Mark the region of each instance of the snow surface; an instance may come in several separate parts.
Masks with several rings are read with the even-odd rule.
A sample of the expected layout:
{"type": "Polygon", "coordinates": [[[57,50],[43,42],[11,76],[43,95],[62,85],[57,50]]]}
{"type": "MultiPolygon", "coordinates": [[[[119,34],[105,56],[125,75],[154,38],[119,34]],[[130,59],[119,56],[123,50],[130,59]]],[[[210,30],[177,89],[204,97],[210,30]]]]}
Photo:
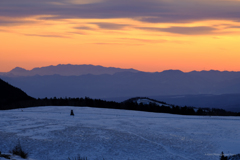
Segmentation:
{"type": "Polygon", "coordinates": [[[208,160],[219,160],[220,153],[223,151],[225,155],[240,154],[240,117],[187,116],[167,114],[120,110],[83,107],[59,107],[49,106],[47,107],[37,107],[31,108],[0,111],[0,151],[5,154],[16,145],[20,141],[24,151],[29,152],[29,159],[38,160],[67,160],[68,157],[75,157],[79,154],[84,157],[88,157],[89,160],[128,160],[157,160],[161,159],[168,160],[197,160],[201,159],[208,160]],[[70,109],[73,109],[75,116],[70,116],[70,109]]]}

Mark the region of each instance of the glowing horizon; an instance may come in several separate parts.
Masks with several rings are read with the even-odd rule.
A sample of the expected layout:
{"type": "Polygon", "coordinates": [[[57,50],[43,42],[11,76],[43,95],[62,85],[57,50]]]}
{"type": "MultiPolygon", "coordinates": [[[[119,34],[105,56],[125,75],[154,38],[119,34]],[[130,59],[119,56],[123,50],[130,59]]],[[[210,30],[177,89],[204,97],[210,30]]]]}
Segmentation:
{"type": "Polygon", "coordinates": [[[162,0],[133,0],[127,1],[111,0],[94,0],[86,2],[81,0],[74,0],[70,1],[62,0],[45,0],[40,2],[24,0],[20,2],[16,0],[10,2],[6,0],[2,0],[0,8],[0,36],[1,40],[0,55],[0,72],[7,72],[16,67],[21,67],[29,70],[36,67],[63,64],[86,64],[99,65],[107,67],[128,68],[133,68],[141,71],[154,72],[172,69],[180,70],[185,72],[206,70],[233,71],[240,71],[240,65],[238,64],[240,59],[240,49],[239,45],[240,39],[240,13],[239,9],[240,5],[240,1],[234,0],[231,1],[227,0],[216,3],[215,1],[196,0],[192,1],[188,0],[174,0],[170,1],[162,0]]]}

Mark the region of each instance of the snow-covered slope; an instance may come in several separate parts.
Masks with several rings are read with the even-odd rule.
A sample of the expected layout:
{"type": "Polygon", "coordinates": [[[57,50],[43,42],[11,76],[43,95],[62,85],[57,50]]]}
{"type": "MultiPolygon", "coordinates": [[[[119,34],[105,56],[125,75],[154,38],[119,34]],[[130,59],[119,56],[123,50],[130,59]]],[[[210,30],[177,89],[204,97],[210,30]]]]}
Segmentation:
{"type": "Polygon", "coordinates": [[[141,104],[141,103],[145,105],[149,105],[150,103],[155,104],[159,106],[171,106],[165,103],[159,102],[155,100],[152,100],[148,98],[139,98],[135,100],[137,101],[136,102],[139,104],[141,104]]]}
{"type": "Polygon", "coordinates": [[[91,160],[103,159],[108,160],[157,160],[161,159],[174,160],[198,160],[202,159],[207,160],[219,160],[219,156],[222,151],[227,155],[239,153],[240,139],[240,117],[220,117],[198,116],[187,116],[144,112],[83,107],[41,107],[3,111],[0,111],[0,151],[5,154],[16,145],[20,141],[24,151],[29,152],[29,159],[40,160],[67,160],[68,157],[75,157],[79,154],[91,160]],[[73,109],[75,116],[70,116],[70,109],[73,109]]]}

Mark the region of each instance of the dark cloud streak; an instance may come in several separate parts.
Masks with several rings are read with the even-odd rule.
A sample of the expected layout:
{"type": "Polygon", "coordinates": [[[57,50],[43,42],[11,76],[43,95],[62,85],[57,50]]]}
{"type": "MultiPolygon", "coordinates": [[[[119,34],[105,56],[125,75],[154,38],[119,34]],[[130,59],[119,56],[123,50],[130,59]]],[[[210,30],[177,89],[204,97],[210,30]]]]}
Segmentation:
{"type": "Polygon", "coordinates": [[[123,29],[125,27],[130,26],[126,24],[122,24],[108,23],[104,23],[100,22],[102,23],[93,23],[91,24],[95,24],[102,29],[115,30],[123,29]]]}
{"type": "Polygon", "coordinates": [[[96,29],[86,26],[80,26],[78,27],[74,27],[74,29],[83,30],[94,30],[96,29]]]}

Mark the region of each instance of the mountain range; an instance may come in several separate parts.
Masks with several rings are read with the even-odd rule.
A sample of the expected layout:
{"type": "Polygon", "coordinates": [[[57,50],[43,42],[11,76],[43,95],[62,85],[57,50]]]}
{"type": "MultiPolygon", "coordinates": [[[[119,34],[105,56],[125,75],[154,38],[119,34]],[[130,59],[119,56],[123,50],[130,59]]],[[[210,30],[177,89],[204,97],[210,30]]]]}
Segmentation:
{"type": "Polygon", "coordinates": [[[97,98],[116,101],[121,99],[122,101],[132,97],[149,97],[172,104],[179,105],[192,105],[198,107],[220,107],[225,109],[229,107],[234,108],[240,108],[240,72],[216,71],[200,71],[184,72],[177,70],[168,70],[161,72],[157,72],[153,73],[149,72],[142,72],[132,69],[106,68],[101,66],[83,65],[76,66],[74,65],[59,65],[40,68],[27,71],[28,73],[38,70],[38,74],[30,75],[25,74],[24,77],[20,72],[26,72],[25,69],[16,68],[9,72],[0,74],[0,78],[9,83],[23,90],[28,94],[36,98],[55,97],[84,97],[97,98]],[[75,71],[73,68],[78,68],[75,71]],[[88,70],[85,68],[92,68],[88,70]]]}
{"type": "Polygon", "coordinates": [[[135,73],[129,72],[119,72],[112,75],[108,74],[95,75],[89,74],[77,76],[47,75],[42,76],[38,75],[32,76],[18,76],[16,77],[0,76],[3,80],[23,90],[28,94],[36,98],[53,97],[84,97],[86,96],[94,98],[126,97],[134,97],[138,96],[143,97],[166,95],[183,95],[206,94],[212,94],[216,95],[223,94],[235,94],[240,93],[240,72],[226,72],[212,71],[192,72],[186,73],[179,71],[170,70],[156,73],[139,72],[135,73]]]}
{"type": "Polygon", "coordinates": [[[106,67],[90,65],[73,65],[69,64],[63,65],[65,64],[60,64],[56,66],[49,66],[37,68],[33,68],[32,70],[27,70],[23,68],[19,67],[17,67],[8,72],[0,72],[0,75],[5,76],[11,77],[22,76],[27,76],[42,75],[40,76],[49,75],[55,75],[55,74],[63,76],[78,76],[88,74],[96,75],[107,74],[112,74],[120,72],[126,72],[126,71],[135,73],[140,71],[138,71],[133,69],[125,69],[110,67],[106,67]]]}

